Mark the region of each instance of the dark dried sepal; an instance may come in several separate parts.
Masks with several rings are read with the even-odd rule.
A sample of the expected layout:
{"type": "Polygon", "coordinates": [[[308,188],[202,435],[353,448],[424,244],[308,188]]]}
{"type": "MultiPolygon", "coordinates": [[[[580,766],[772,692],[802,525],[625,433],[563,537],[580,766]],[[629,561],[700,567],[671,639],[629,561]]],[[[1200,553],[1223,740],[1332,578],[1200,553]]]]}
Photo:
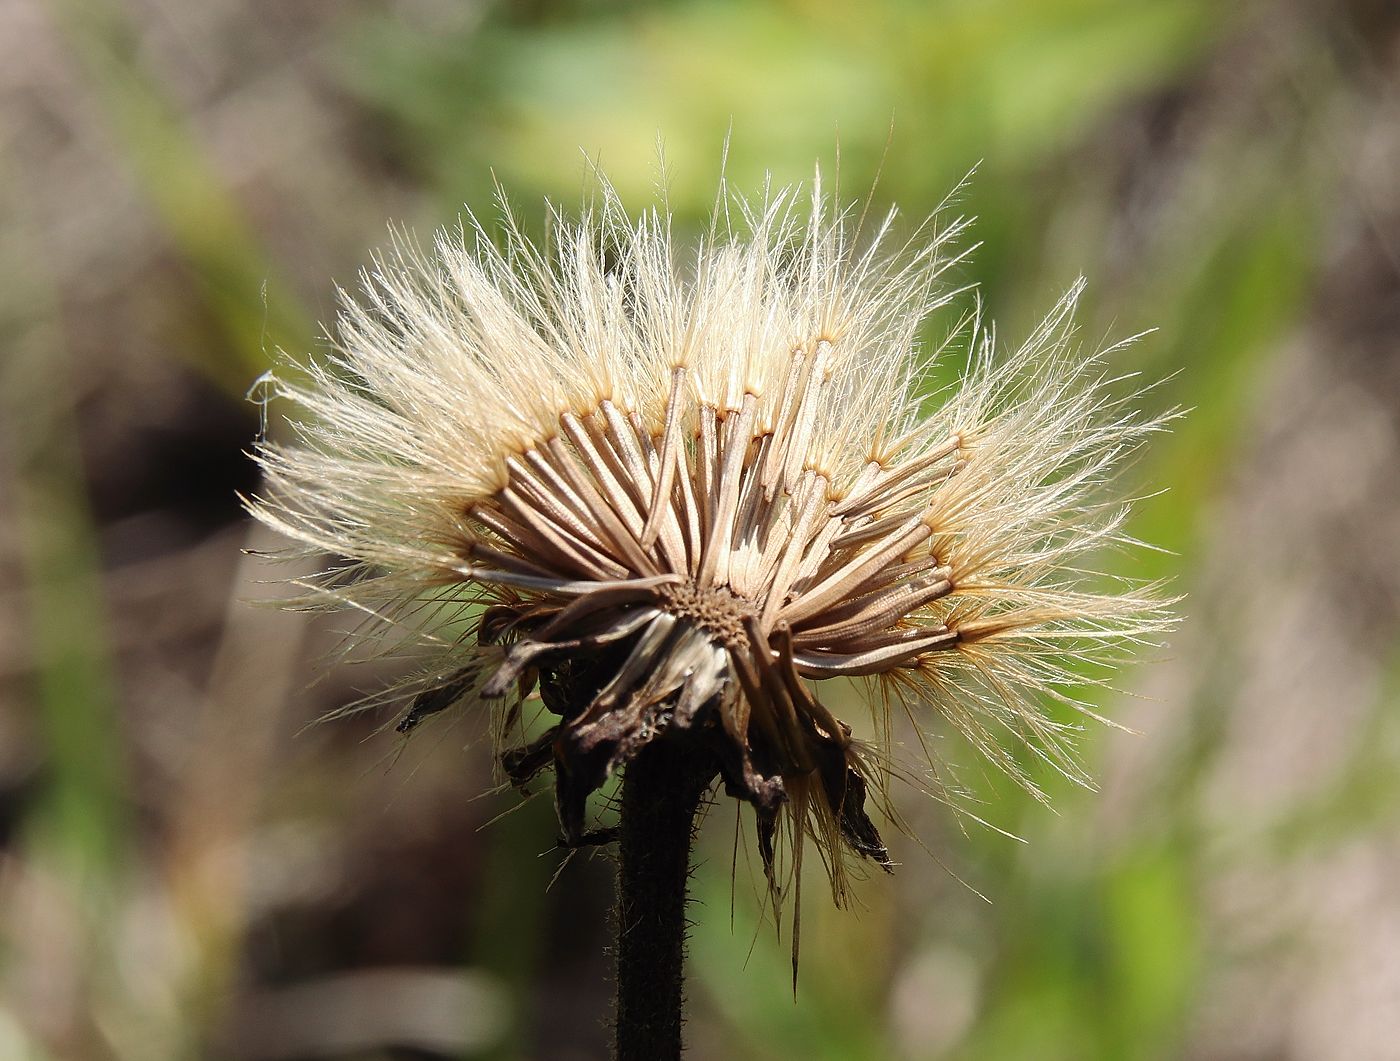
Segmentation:
{"type": "Polygon", "coordinates": [[[559,729],[556,725],[527,744],[507,750],[500,755],[501,766],[513,786],[523,788],[542,771],[553,763],[555,754],[554,745],[559,729]]]}
{"type": "Polygon", "coordinates": [[[875,862],[888,872],[893,872],[893,865],[886,846],[865,808],[867,793],[867,784],[862,774],[853,767],[847,765],[844,795],[840,803],[838,818],[843,838],[851,848],[864,857],[875,862]]]}
{"type": "MultiPolygon", "coordinates": [[[[812,751],[818,765],[818,774],[823,794],[837,821],[843,840],[856,853],[875,862],[887,871],[892,871],[893,866],[882,838],[866,810],[868,788],[864,777],[852,760],[853,752],[846,742],[821,736],[814,732],[812,736],[812,751]]],[[[843,738],[849,739],[849,728],[837,720],[843,738]]]]}
{"type": "Polygon", "coordinates": [[[756,807],[756,828],[759,853],[770,890],[776,895],[777,889],[775,866],[775,854],[778,823],[778,812],[776,806],[771,808],[756,807]]]}
{"type": "Polygon", "coordinates": [[[442,684],[417,695],[411,702],[408,710],[395,727],[397,732],[407,734],[416,728],[427,718],[449,708],[466,694],[480,677],[480,669],[476,666],[470,666],[459,671],[442,684]]]}

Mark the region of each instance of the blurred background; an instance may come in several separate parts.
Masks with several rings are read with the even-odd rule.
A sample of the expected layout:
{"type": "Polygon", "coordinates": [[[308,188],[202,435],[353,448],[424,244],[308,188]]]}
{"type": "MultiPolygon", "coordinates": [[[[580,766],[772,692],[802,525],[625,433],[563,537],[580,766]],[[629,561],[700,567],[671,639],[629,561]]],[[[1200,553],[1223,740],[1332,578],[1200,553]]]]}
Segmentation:
{"type": "Polygon", "coordinates": [[[1126,575],[1175,578],[1186,619],[1169,644],[1101,697],[1103,710],[1138,732],[1086,729],[1081,744],[1101,791],[1046,776],[1052,811],[957,754],[981,815],[1025,843],[964,821],[910,789],[899,804],[928,849],[892,836],[899,872],[858,886],[859,909],[832,911],[819,874],[807,880],[800,989],[793,1000],[785,940],[757,922],[756,886],[741,854],[731,888],[732,807],[718,806],[703,830],[692,953],[689,1037],[695,1059],[1400,1058],[1400,119],[1400,7],[1392,0],[866,0],[454,3],[447,0],[2,0],[0,16],[0,1059],[597,1058],[607,1051],[609,861],[581,855],[560,870],[550,799],[492,793],[483,720],[463,717],[399,741],[378,716],[307,725],[394,675],[392,664],[326,665],[347,622],[255,608],[269,570],[240,552],[270,545],[242,516],[234,492],[256,487],[245,451],[259,424],[245,392],[278,347],[306,353],[392,219],[425,234],[468,207],[489,214],[494,173],[537,227],[547,194],[570,206],[589,186],[584,156],[600,161],[630,204],[651,203],[662,134],[677,226],[693,230],[710,209],[727,129],[733,183],[802,180],[839,145],[844,193],[874,195],[918,218],[980,162],[962,204],[983,243],[963,272],[1014,342],[1082,271],[1089,277],[1085,340],[1159,329],[1114,362],[1166,382],[1150,401],[1194,410],[1129,473],[1144,494],[1130,530],[1170,551],[1107,560],[1126,575]]]}

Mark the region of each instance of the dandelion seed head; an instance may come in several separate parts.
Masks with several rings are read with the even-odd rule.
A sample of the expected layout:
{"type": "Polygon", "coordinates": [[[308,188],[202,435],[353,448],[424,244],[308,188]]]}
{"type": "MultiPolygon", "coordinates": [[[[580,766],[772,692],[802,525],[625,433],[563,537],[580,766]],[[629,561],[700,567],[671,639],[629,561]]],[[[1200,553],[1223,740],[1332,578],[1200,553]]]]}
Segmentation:
{"type": "Polygon", "coordinates": [[[517,705],[535,695],[558,717],[544,738],[505,755],[506,771],[519,783],[552,766],[564,834],[582,836],[587,796],[653,740],[691,740],[714,756],[726,791],[755,808],[760,849],[771,873],[775,837],[816,840],[840,898],[845,855],[890,864],[866,799],[884,786],[885,760],[825,706],[821,685],[831,678],[866,678],[878,714],[896,705],[918,718],[943,717],[988,758],[1032,788],[1017,743],[1080,779],[1063,717],[1044,705],[1055,698],[1088,712],[1065,691],[1168,624],[1167,604],[1149,587],[1105,583],[1091,571],[1095,552],[1122,544],[1126,508],[1103,492],[1116,467],[1159,426],[1074,338],[1077,283],[1019,348],[1004,354],[974,309],[935,348],[919,344],[925,325],[964,294],[951,282],[969,222],[942,209],[902,240],[893,213],[866,232],[816,184],[805,198],[792,189],[734,201],[690,252],[674,245],[669,218],[657,210],[630,217],[610,189],[578,220],[554,211],[546,247],[528,240],[507,208],[499,235],[473,219],[424,248],[402,233],[365,273],[360,296],[345,295],[328,356],[268,384],[296,410],[280,438],[256,447],[265,478],[251,513],[305,547],[343,557],[313,587],[327,599],[395,622],[428,606],[468,616],[468,633],[448,643],[400,729],[465,698],[517,705]],[[950,350],[967,355],[961,382],[932,403],[924,380],[932,364],[950,350]]]}

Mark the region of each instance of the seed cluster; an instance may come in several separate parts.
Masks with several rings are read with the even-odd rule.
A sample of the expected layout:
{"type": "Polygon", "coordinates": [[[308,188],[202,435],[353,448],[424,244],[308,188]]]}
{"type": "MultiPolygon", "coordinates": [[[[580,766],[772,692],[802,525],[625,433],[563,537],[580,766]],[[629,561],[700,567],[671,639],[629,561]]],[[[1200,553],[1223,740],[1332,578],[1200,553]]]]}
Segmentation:
{"type": "MultiPolygon", "coordinates": [[[[790,786],[817,792],[834,828],[861,852],[885,861],[884,848],[865,812],[859,759],[852,749],[849,727],[834,718],[804,679],[868,675],[911,666],[959,643],[936,603],[954,592],[953,573],[933,548],[949,484],[969,461],[957,435],[921,449],[916,458],[888,466],[874,461],[838,496],[828,475],[811,466],[810,445],[834,344],[823,338],[790,351],[787,372],[762,423],[758,396],[746,393],[738,408],[722,411],[698,398],[686,367],[675,367],[659,432],[649,432],[640,416],[606,399],[591,414],[563,414],[556,437],[507,460],[508,484],[470,510],[478,531],[465,551],[471,579],[531,591],[518,616],[523,631],[483,690],[486,697],[505,695],[531,667],[548,673],[550,660],[619,647],[616,673],[551,732],[566,836],[580,835],[585,796],[648,742],[669,731],[695,731],[718,756],[727,787],[759,809],[761,833],[771,834],[790,786]]],[[[888,448],[897,454],[914,440],[895,440],[888,448]]]]}
{"type": "Polygon", "coordinates": [[[557,223],[547,252],[508,223],[504,241],[443,234],[430,257],[404,243],[367,278],[364,302],[347,301],[331,357],[304,370],[307,382],[271,381],[308,415],[291,423],[292,444],[260,443],[265,493],[249,505],[257,517],[310,547],[345,556],[315,584],[319,592],[400,628],[415,616],[458,608],[472,634],[447,641],[400,729],[465,699],[505,702],[507,723],[535,692],[558,719],[543,737],[506,754],[507,773],[519,783],[553,766],[562,827],[572,842],[585,835],[587,796],[653,740],[689,742],[714,758],[727,791],[755,808],[761,856],[773,881],[778,838],[816,840],[841,898],[843,851],[889,864],[865,801],[888,777],[889,752],[858,741],[822,700],[819,683],[832,677],[870,678],[883,707],[944,720],[988,759],[1034,788],[1014,749],[1019,742],[1081,780],[1070,746],[1075,716],[1045,710],[1046,699],[1092,714],[1065,691],[1170,621],[1152,588],[1094,582],[1088,557],[1103,544],[1132,544],[1120,531],[1126,508],[1100,495],[1114,467],[1162,423],[1139,416],[1100,355],[1082,353],[1071,339],[1076,287],[1019,349],[1002,356],[974,313],[947,332],[968,360],[959,385],[932,399],[922,377],[944,348],[919,352],[924,319],[956,295],[939,280],[959,258],[943,252],[967,224],[928,222],[907,245],[890,246],[891,217],[866,237],[815,188],[807,211],[785,192],[737,208],[739,233],[725,210],[684,271],[662,214],[631,220],[608,194],[601,215],[557,223]]]}

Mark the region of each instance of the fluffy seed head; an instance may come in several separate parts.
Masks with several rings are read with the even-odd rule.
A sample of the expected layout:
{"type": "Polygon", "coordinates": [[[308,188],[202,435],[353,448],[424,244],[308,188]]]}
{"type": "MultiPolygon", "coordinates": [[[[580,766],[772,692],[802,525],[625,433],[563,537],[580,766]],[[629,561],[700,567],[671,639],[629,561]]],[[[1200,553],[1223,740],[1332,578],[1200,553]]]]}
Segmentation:
{"type": "Polygon", "coordinates": [[[880,704],[945,718],[989,758],[1030,785],[1012,749],[1017,739],[1077,778],[1065,723],[1043,707],[1095,666],[1165,625],[1164,605],[1147,589],[1094,579],[1083,558],[1120,535],[1124,509],[1100,495],[1109,472],[1161,423],[1139,416],[1101,359],[1072,342],[1077,284],[1018,350],[1000,355],[975,312],[948,330],[944,346],[921,353],[920,328],[957,294],[945,280],[967,222],[935,215],[903,243],[893,239],[893,214],[871,231],[833,207],[817,182],[806,200],[789,191],[724,201],[706,238],[682,255],[662,211],[630,218],[606,188],[596,209],[573,221],[554,215],[547,248],[525,239],[507,209],[496,237],[474,221],[423,250],[402,236],[365,276],[360,299],[346,296],[329,356],[270,385],[302,411],[285,440],[257,446],[266,481],[252,514],[302,544],[343,557],[313,588],[394,624],[427,607],[465,620],[466,634],[448,640],[399,729],[464,698],[504,701],[512,724],[522,698],[537,694],[559,720],[543,737],[502,757],[517,783],[552,765],[565,836],[583,835],[586,797],[651,740],[693,740],[713,754],[728,792],[756,808],[760,849],[771,876],[776,836],[818,841],[840,899],[844,851],[888,865],[887,851],[865,808],[869,793],[883,790],[883,758],[825,706],[820,683],[833,677],[869,678],[880,704]],[[924,380],[936,356],[955,346],[969,356],[960,382],[933,401],[924,380]]]}

